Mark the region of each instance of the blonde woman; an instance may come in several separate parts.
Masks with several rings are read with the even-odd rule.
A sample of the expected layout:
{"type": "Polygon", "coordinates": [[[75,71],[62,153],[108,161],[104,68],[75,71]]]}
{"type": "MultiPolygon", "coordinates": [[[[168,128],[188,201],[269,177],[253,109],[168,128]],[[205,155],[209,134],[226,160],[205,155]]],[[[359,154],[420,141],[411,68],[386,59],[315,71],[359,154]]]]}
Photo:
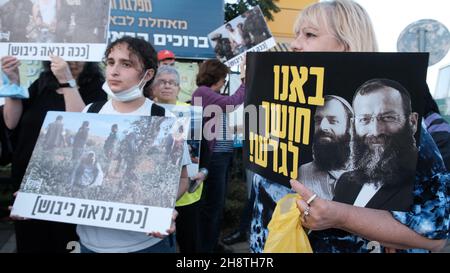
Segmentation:
{"type": "MultiPolygon", "coordinates": [[[[381,251],[393,251],[393,249],[417,249],[407,251],[438,251],[444,246],[449,220],[447,198],[439,198],[446,195],[446,184],[450,178],[447,172],[441,167],[442,161],[437,154],[439,152],[430,135],[423,128],[421,136],[421,144],[415,184],[414,200],[421,200],[413,205],[414,210],[407,212],[394,212],[365,208],[331,201],[315,197],[313,192],[298,181],[292,180],[291,185],[293,189],[309,202],[299,201],[298,206],[303,219],[303,226],[313,231],[309,235],[314,252],[370,252],[374,243],[369,241],[379,242],[382,247],[381,251]],[[425,190],[429,194],[421,196],[425,190]]],[[[303,10],[296,21],[294,28],[296,38],[291,44],[292,49],[297,52],[316,51],[329,51],[346,52],[350,51],[373,52],[378,50],[375,36],[371,21],[366,11],[358,4],[352,1],[344,0],[315,3],[303,10]]],[[[258,233],[252,232],[250,243],[252,251],[257,252],[263,251],[263,243],[267,235],[267,228],[263,223],[269,219],[263,219],[272,208],[265,208],[266,204],[259,203],[257,199],[254,207],[255,211],[251,230],[263,230],[258,233]]],[[[271,183],[260,176],[255,176],[254,181],[255,192],[263,192],[273,200],[272,207],[283,196],[292,190],[275,183],[271,183]]]]}

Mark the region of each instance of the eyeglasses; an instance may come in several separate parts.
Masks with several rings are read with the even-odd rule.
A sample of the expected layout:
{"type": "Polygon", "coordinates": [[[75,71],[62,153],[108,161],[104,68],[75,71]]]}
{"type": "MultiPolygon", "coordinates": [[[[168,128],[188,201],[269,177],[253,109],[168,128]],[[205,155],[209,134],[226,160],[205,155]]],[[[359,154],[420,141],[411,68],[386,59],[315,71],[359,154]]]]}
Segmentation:
{"type": "Polygon", "coordinates": [[[172,87],[178,86],[178,83],[176,81],[170,80],[168,81],[164,80],[160,79],[162,80],[157,80],[155,84],[159,86],[165,86],[167,84],[172,87]]]}
{"type": "Polygon", "coordinates": [[[397,114],[382,114],[380,115],[363,115],[356,117],[356,122],[357,122],[362,125],[367,125],[369,124],[376,119],[379,122],[387,124],[400,123],[401,121],[401,116],[397,114]]]}

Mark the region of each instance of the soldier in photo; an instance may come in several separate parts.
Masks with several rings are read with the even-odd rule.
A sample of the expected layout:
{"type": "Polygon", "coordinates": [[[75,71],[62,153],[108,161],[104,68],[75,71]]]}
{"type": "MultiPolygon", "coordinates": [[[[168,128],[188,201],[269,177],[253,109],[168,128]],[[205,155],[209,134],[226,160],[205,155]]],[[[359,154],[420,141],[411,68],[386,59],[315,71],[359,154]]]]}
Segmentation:
{"type": "Polygon", "coordinates": [[[79,129],[77,133],[74,138],[73,144],[72,155],[72,160],[78,160],[81,156],[83,152],[88,138],[89,132],[89,121],[84,121],[82,125],[79,129]]]}
{"type": "Polygon", "coordinates": [[[87,187],[100,186],[102,185],[103,175],[100,165],[97,161],[94,152],[90,151],[84,156],[81,159],[74,170],[71,181],[71,185],[83,188],[87,187]]]}
{"type": "Polygon", "coordinates": [[[105,141],[103,148],[104,154],[105,155],[107,164],[105,173],[105,177],[107,177],[109,172],[110,165],[113,158],[113,153],[117,143],[118,143],[118,135],[117,137],[118,126],[117,124],[113,124],[111,128],[111,131],[108,137],[105,141]]]}
{"type": "Polygon", "coordinates": [[[126,164],[126,168],[123,176],[130,180],[137,180],[137,177],[134,170],[135,170],[137,163],[137,159],[138,149],[136,135],[134,132],[130,132],[127,136],[125,140],[125,145],[124,156],[123,154],[126,164]]]}
{"type": "Polygon", "coordinates": [[[231,44],[229,39],[227,38],[223,38],[221,33],[215,33],[211,39],[212,41],[216,42],[216,45],[214,49],[217,57],[219,60],[224,61],[228,60],[232,58],[233,58],[233,53],[231,44]]]}
{"type": "Polygon", "coordinates": [[[57,147],[61,147],[64,141],[63,132],[64,129],[63,118],[61,115],[58,115],[55,121],[49,124],[48,127],[47,131],[45,135],[44,146],[44,150],[52,150],[57,147]]]}

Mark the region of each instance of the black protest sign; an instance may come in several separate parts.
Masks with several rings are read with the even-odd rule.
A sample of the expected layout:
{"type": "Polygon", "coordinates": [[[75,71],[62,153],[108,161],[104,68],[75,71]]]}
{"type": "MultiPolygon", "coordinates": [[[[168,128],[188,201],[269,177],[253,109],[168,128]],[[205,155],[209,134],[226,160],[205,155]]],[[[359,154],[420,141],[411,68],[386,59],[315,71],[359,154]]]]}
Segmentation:
{"type": "MultiPolygon", "coordinates": [[[[374,185],[375,193],[380,190],[381,185],[389,186],[402,184],[411,189],[416,162],[418,140],[422,110],[422,95],[426,88],[426,78],[428,55],[422,53],[267,53],[248,53],[247,60],[245,130],[244,161],[247,167],[273,182],[289,186],[290,178],[304,180],[318,177],[324,173],[336,180],[342,179],[341,187],[354,180],[365,181],[355,186],[355,192],[359,193],[364,183],[374,185]],[[404,155],[411,155],[407,160],[404,155]]],[[[356,196],[341,197],[345,202],[359,204],[354,200],[356,196]]],[[[335,188],[329,190],[332,199],[335,188]]]]}

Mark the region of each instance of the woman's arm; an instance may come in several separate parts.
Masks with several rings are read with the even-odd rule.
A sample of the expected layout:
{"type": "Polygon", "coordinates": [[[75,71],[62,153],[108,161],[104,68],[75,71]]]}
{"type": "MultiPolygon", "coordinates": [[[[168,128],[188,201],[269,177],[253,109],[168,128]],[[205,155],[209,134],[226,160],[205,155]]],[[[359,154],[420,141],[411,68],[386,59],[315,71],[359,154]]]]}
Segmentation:
{"type": "MultiPolygon", "coordinates": [[[[68,87],[60,88],[63,94],[65,103],[65,107],[67,112],[82,112],[86,105],[82,99],[77,86],[73,87],[68,87]]],[[[72,80],[74,80],[68,65],[66,61],[64,61],[61,57],[55,56],[51,56],[51,70],[54,75],[59,83],[67,83],[72,80]]]]}
{"type": "MultiPolygon", "coordinates": [[[[5,105],[3,110],[4,118],[5,125],[11,130],[15,129],[21,117],[23,111],[23,107],[22,102],[20,99],[9,98],[5,98],[5,105]]],[[[1,58],[2,68],[3,74],[7,77],[11,84],[15,84],[20,86],[20,77],[19,70],[20,62],[17,58],[10,56],[6,56],[1,58]]]]}
{"type": "Polygon", "coordinates": [[[216,92],[205,86],[200,87],[197,94],[194,93],[192,101],[194,105],[198,106],[216,105],[220,107],[222,111],[226,111],[227,106],[236,106],[241,104],[244,102],[245,92],[245,87],[242,83],[237,90],[232,96],[228,96],[222,95],[216,92]],[[197,101],[199,97],[203,100],[201,105],[197,101]]]}
{"type": "Polygon", "coordinates": [[[22,101],[20,99],[6,98],[5,99],[5,105],[3,111],[5,125],[6,125],[8,129],[12,130],[16,128],[22,115],[23,109],[22,101]]]}
{"type": "MultiPolygon", "coordinates": [[[[390,212],[386,211],[359,207],[337,202],[324,200],[317,197],[310,203],[309,216],[303,216],[303,226],[312,230],[322,230],[330,228],[337,228],[372,241],[376,241],[386,247],[398,249],[420,248],[432,251],[439,251],[445,244],[446,240],[433,240],[425,238],[394,219],[390,212]]],[[[292,180],[291,183],[292,188],[304,198],[297,202],[300,211],[302,215],[308,205],[304,200],[308,200],[313,194],[311,191],[298,181],[292,180]]]]}

